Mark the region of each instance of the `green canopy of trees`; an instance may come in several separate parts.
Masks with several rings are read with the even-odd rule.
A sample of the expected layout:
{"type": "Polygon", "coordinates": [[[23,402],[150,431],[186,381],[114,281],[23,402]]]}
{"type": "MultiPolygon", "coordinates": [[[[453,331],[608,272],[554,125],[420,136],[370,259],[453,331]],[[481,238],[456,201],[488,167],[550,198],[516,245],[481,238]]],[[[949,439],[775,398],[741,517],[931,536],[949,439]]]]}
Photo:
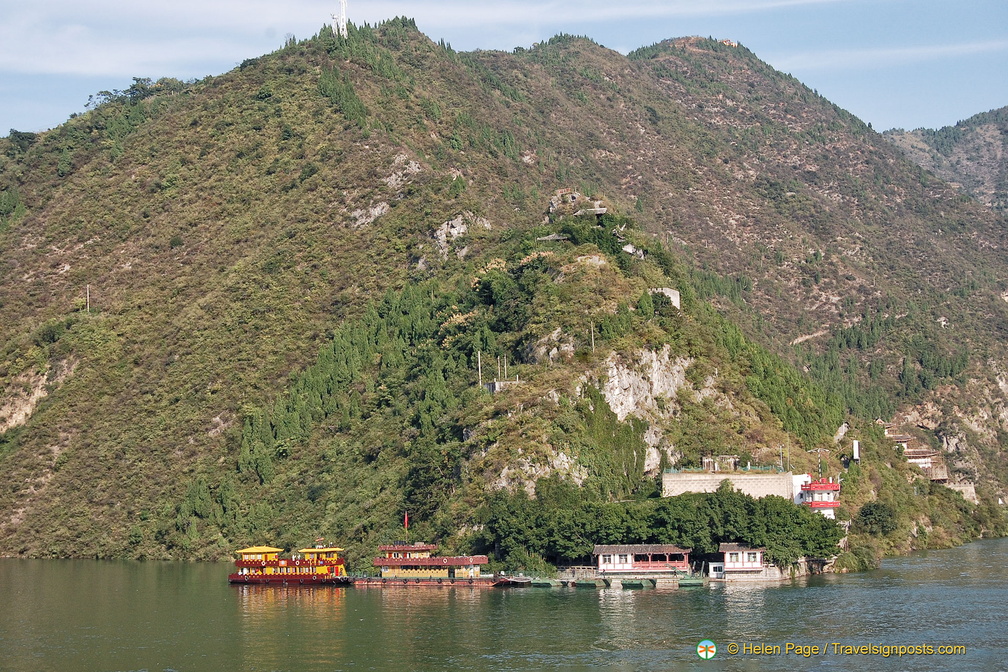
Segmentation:
{"type": "Polygon", "coordinates": [[[628,502],[585,501],[580,490],[573,484],[551,478],[539,481],[534,500],[521,491],[516,494],[496,493],[486,509],[485,532],[488,552],[495,553],[508,564],[519,565],[527,557],[540,557],[555,565],[589,560],[594,544],[672,544],[691,549],[694,559],[717,552],[720,542],[736,542],[766,549],[766,557],[775,564],[788,565],[802,557],[828,558],[838,554],[837,545],[844,533],[837,523],[781,497],[773,496],[756,499],[735,490],[726,482],[715,493],[693,493],[667,498],[628,502]]]}

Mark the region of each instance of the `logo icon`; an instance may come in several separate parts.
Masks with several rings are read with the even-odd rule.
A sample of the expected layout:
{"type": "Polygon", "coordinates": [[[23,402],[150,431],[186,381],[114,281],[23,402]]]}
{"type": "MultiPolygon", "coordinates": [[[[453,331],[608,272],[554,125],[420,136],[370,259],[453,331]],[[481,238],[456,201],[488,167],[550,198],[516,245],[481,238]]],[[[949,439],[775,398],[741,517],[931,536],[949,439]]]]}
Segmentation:
{"type": "Polygon", "coordinates": [[[712,640],[704,640],[697,644],[697,654],[701,659],[708,660],[714,658],[717,652],[717,646],[712,640]]]}

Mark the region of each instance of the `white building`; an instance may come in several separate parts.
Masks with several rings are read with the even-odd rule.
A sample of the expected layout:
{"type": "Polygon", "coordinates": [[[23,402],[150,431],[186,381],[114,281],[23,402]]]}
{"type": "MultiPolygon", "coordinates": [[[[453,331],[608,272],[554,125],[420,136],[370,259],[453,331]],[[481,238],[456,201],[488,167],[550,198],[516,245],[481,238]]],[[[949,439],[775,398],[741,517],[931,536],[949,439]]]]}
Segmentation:
{"type": "Polygon", "coordinates": [[[835,519],[835,509],[839,505],[838,500],[840,489],[840,481],[834,482],[832,478],[821,478],[815,481],[810,481],[801,485],[798,495],[797,503],[811,508],[829,519],[835,519]]]}

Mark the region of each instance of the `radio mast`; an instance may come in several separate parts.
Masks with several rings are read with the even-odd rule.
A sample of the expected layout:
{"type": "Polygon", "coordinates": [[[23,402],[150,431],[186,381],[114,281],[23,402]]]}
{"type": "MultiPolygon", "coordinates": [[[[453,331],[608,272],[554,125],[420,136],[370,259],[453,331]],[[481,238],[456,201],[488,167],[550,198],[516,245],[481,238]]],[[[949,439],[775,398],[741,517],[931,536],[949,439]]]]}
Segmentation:
{"type": "Polygon", "coordinates": [[[331,15],[334,22],[334,29],[341,37],[345,39],[348,37],[347,26],[347,4],[346,0],[340,0],[340,4],[339,15],[335,14],[331,15]]]}

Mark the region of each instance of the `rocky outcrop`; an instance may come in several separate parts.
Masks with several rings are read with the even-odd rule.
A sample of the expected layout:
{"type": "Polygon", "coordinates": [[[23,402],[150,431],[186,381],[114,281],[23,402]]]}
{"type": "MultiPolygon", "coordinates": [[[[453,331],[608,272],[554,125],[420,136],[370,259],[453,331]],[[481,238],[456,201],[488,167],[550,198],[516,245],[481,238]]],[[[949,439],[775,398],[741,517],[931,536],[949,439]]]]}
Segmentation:
{"type": "Polygon", "coordinates": [[[672,357],[670,346],[666,345],[662,350],[657,352],[646,350],[640,352],[636,361],[628,362],[615,352],[604,362],[605,380],[601,388],[603,395],[618,418],[623,422],[629,414],[644,419],[666,416],[658,400],[674,399],[680,389],[687,385],[686,370],[692,360],[686,357],[672,357]]]}
{"type": "Polygon", "coordinates": [[[40,374],[32,371],[28,371],[16,377],[11,385],[0,393],[0,433],[21,425],[25,424],[32,414],[40,401],[48,395],[50,385],[59,385],[71,374],[76,366],[76,359],[64,360],[40,374]]]}
{"type": "MultiPolygon", "coordinates": [[[[454,218],[443,223],[433,231],[432,237],[439,254],[443,260],[447,259],[454,242],[460,237],[466,235],[472,227],[476,226],[489,230],[492,226],[487,219],[480,217],[469,211],[463,211],[454,218]]],[[[460,258],[464,257],[469,248],[463,248],[456,251],[456,255],[460,258]]]]}
{"type": "Polygon", "coordinates": [[[676,407],[675,400],[680,390],[691,385],[686,378],[686,371],[693,360],[687,357],[672,355],[670,346],[666,345],[659,351],[641,350],[631,359],[614,352],[603,362],[599,385],[604,398],[621,422],[632,416],[646,421],[650,424],[643,437],[648,447],[645,459],[645,472],[653,474],[659,469],[663,452],[671,461],[672,447],[665,438],[662,425],[674,417],[676,407]]]}
{"type": "Polygon", "coordinates": [[[526,360],[532,363],[540,363],[562,361],[568,361],[574,356],[574,342],[571,336],[565,333],[558,328],[549,334],[540,338],[526,348],[525,356],[526,360]]]}

